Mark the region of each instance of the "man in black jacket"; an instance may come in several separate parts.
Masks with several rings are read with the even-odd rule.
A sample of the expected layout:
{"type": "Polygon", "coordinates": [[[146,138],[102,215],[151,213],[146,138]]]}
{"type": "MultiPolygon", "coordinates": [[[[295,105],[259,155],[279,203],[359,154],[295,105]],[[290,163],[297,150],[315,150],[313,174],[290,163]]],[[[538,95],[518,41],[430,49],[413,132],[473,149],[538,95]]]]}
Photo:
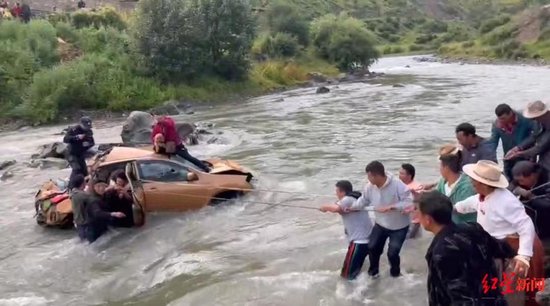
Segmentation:
{"type": "Polygon", "coordinates": [[[85,153],[95,145],[92,128],[92,120],[88,117],[85,116],[80,119],[79,125],[69,127],[64,137],[63,141],[68,144],[68,155],[67,159],[72,170],[69,181],[69,190],[77,186],[73,181],[76,175],[80,174],[84,176],[88,175],[87,167],[85,159],[85,153]]]}
{"type": "Polygon", "coordinates": [[[84,176],[79,174],[74,177],[74,182],[77,186],[72,190],[71,197],[74,220],[79,236],[82,240],[86,240],[92,243],[104,233],[107,231],[107,226],[115,220],[126,217],[123,212],[110,212],[102,210],[103,206],[101,200],[107,186],[106,182],[94,181],[91,186],[92,191],[88,192],[84,191],[86,185],[84,176]]]}
{"type": "Polygon", "coordinates": [[[520,200],[524,203],[527,208],[527,212],[533,220],[536,227],[537,233],[541,240],[546,240],[550,238],[550,225],[547,220],[550,220],[550,186],[548,178],[548,173],[543,169],[541,165],[530,161],[521,161],[516,164],[512,170],[514,180],[510,187],[515,195],[520,196],[520,200]]]}
{"type": "Polygon", "coordinates": [[[515,253],[509,245],[494,238],[490,235],[477,223],[453,224],[452,219],[453,206],[450,199],[437,191],[422,193],[418,201],[418,216],[423,227],[436,235],[427,251],[426,258],[429,267],[428,282],[429,306],[456,306],[460,305],[483,306],[501,306],[508,305],[500,290],[515,290],[515,284],[511,283],[493,287],[494,279],[498,281],[499,277],[494,259],[514,258],[515,253]],[[507,284],[509,288],[504,288],[507,284]]]}

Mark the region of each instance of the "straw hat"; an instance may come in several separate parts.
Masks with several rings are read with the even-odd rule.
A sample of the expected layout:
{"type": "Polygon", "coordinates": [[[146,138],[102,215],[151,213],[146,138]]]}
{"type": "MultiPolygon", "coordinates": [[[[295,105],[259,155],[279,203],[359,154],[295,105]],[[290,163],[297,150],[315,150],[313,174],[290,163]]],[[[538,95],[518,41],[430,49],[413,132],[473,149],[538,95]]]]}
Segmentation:
{"type": "Polygon", "coordinates": [[[524,117],[530,119],[537,118],[547,113],[548,112],[548,108],[546,104],[539,100],[534,102],[530,102],[527,107],[524,111],[523,113],[524,117]]]}
{"type": "Polygon", "coordinates": [[[487,160],[481,160],[474,164],[468,164],[463,167],[464,173],[476,181],[484,184],[490,186],[498,188],[505,188],[509,185],[508,181],[502,172],[501,168],[495,162],[487,160]]]}

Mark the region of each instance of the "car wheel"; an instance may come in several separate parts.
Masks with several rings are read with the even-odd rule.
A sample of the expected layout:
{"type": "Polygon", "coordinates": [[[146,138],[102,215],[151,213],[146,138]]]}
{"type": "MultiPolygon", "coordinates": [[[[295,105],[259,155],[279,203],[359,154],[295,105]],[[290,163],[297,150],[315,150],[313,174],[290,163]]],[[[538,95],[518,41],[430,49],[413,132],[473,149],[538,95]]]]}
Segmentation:
{"type": "Polygon", "coordinates": [[[234,199],[239,197],[242,193],[237,191],[226,191],[218,194],[212,198],[209,204],[211,206],[216,206],[226,202],[229,200],[234,199]]]}

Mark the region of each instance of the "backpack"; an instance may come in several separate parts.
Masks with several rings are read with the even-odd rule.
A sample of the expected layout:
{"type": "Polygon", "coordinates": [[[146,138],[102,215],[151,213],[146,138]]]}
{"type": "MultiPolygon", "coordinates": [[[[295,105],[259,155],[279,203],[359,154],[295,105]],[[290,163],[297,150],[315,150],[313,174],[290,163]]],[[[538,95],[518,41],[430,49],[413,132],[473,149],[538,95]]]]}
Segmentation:
{"type": "Polygon", "coordinates": [[[46,227],[53,227],[65,229],[68,228],[73,228],[73,223],[72,204],[67,191],[61,189],[55,182],[50,180],[42,186],[35,196],[35,210],[36,212],[35,217],[38,225],[46,227]]]}

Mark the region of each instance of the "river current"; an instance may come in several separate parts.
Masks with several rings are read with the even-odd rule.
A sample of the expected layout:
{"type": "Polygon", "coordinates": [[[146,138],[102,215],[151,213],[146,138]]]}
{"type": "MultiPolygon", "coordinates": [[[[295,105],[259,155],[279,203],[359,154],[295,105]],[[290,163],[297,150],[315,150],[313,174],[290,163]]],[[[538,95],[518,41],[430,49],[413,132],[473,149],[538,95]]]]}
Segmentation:
{"type": "MultiPolygon", "coordinates": [[[[43,229],[35,224],[33,197],[39,186],[48,179],[67,176],[70,170],[39,170],[23,166],[39,145],[60,140],[61,126],[22,130],[0,134],[0,160],[16,159],[18,163],[12,178],[0,183],[0,293],[0,305],[388,305],[426,305],[426,265],[424,256],[432,236],[424,231],[419,239],[407,240],[401,253],[403,278],[390,279],[386,256],[382,256],[381,277],[372,281],[363,274],[353,282],[341,281],[339,274],[347,246],[340,216],[313,210],[256,204],[249,201],[255,201],[316,207],[334,201],[334,183],[340,179],[351,179],[356,189],[363,189],[365,164],[373,160],[381,160],[390,172],[397,173],[401,163],[409,162],[415,165],[419,182],[432,182],[438,178],[437,150],[440,145],[454,141],[454,128],[458,123],[469,121],[477,127],[480,135],[489,136],[495,105],[505,102],[519,109],[537,98],[550,103],[550,69],[546,67],[417,63],[410,57],[381,59],[372,69],[387,75],[367,82],[332,85],[330,94],[315,94],[315,88],[305,88],[233,103],[221,104],[188,116],[190,121],[208,121],[224,132],[229,144],[201,144],[190,148],[191,153],[199,157],[215,156],[235,160],[252,170],[257,178],[257,187],[261,189],[230,205],[184,214],[154,214],[142,229],[115,229],[91,245],[80,243],[73,232],[43,229]]],[[[120,142],[120,122],[97,122],[95,132],[97,143],[120,142]]]]}

